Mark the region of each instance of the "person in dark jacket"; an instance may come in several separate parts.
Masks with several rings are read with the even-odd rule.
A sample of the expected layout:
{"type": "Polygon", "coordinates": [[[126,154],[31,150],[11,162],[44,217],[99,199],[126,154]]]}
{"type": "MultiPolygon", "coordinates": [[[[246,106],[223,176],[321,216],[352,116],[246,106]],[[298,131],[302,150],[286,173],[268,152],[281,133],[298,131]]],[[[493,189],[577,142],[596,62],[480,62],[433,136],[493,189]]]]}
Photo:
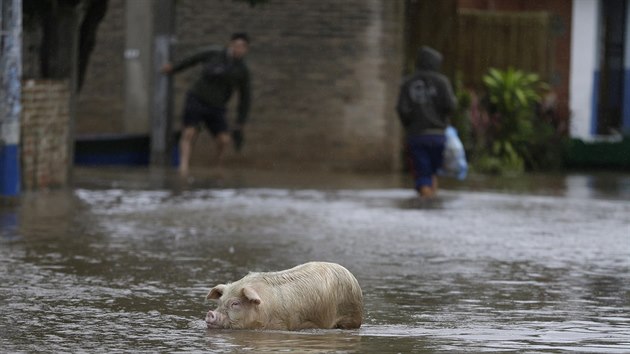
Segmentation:
{"type": "Polygon", "coordinates": [[[208,47],[191,56],[184,59],[173,65],[168,63],[163,66],[161,71],[166,74],[173,74],[198,64],[202,65],[201,75],[193,84],[187,93],[183,117],[183,126],[179,146],[180,159],[179,170],[182,175],[187,175],[192,147],[203,122],[217,143],[218,163],[221,164],[226,147],[231,143],[231,139],[226,118],[226,105],[235,89],[239,91],[239,98],[237,123],[234,129],[234,137],[241,137],[248,114],[250,105],[250,74],[244,59],[249,47],[249,36],[244,33],[234,33],[227,48],[219,47],[208,47]]]}
{"type": "Polygon", "coordinates": [[[406,133],[406,142],[415,183],[415,187],[421,197],[434,197],[437,190],[437,170],[442,166],[445,143],[444,131],[449,123],[450,115],[454,112],[457,102],[450,82],[447,77],[439,72],[442,61],[442,55],[433,48],[424,46],[419,49],[416,65],[417,71],[410,77],[405,79],[401,87],[397,107],[398,114],[406,133]]]}

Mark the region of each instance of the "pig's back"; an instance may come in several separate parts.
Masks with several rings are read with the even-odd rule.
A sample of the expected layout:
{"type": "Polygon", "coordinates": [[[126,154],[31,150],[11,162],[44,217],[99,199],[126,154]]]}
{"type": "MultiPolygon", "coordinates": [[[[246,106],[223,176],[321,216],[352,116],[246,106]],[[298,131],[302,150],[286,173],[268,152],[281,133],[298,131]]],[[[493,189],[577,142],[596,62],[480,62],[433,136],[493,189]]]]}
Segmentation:
{"type": "Polygon", "coordinates": [[[309,262],[284,271],[264,273],[257,273],[275,294],[275,298],[283,302],[282,305],[296,311],[300,318],[291,322],[305,322],[296,325],[305,328],[359,328],[362,321],[363,305],[362,292],[358,282],[351,272],[339,264],[326,262],[309,262]]]}

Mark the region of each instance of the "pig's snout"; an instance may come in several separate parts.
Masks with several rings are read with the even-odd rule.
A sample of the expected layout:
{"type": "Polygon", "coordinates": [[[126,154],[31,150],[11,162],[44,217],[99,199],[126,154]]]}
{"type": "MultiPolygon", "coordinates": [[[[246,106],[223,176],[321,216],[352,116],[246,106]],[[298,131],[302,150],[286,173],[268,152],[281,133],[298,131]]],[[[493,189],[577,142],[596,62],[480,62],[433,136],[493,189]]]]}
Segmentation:
{"type": "Polygon", "coordinates": [[[222,328],[221,323],[222,315],[215,311],[211,310],[207,313],[206,317],[206,321],[208,328],[222,328]]]}

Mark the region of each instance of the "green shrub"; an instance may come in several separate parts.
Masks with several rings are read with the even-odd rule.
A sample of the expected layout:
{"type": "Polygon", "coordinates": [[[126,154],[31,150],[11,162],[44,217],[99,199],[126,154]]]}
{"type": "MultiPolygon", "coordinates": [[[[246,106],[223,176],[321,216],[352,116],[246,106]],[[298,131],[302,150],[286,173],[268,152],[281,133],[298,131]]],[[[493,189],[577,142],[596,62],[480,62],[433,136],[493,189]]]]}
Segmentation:
{"type": "Polygon", "coordinates": [[[466,151],[469,152],[474,146],[473,142],[471,118],[470,113],[472,98],[470,93],[465,89],[461,79],[461,75],[458,74],[455,84],[455,96],[456,94],[458,104],[455,112],[451,118],[451,124],[457,129],[458,135],[466,151]]]}
{"type": "Polygon", "coordinates": [[[483,78],[486,90],[485,105],[484,109],[489,114],[491,123],[478,137],[474,164],[474,169],[484,173],[507,174],[522,173],[526,168],[533,169],[539,169],[545,167],[542,163],[549,154],[549,148],[553,149],[552,142],[555,131],[549,123],[542,120],[537,113],[537,108],[540,104],[542,98],[541,93],[548,89],[548,85],[540,80],[539,75],[509,68],[504,71],[492,68],[483,78]]]}

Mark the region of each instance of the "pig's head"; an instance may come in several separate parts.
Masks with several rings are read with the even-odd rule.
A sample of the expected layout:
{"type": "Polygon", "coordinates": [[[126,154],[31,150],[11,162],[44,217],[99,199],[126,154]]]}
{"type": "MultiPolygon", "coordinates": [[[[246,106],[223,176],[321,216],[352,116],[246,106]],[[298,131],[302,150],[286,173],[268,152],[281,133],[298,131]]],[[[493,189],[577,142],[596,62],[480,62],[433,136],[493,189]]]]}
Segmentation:
{"type": "Polygon", "coordinates": [[[222,284],[218,285],[211,289],[207,296],[207,300],[213,300],[217,302],[218,306],[215,310],[211,310],[207,313],[206,320],[208,328],[252,329],[261,327],[262,323],[260,316],[259,306],[261,303],[261,299],[257,291],[249,285],[243,285],[237,282],[228,285],[222,284]]]}

